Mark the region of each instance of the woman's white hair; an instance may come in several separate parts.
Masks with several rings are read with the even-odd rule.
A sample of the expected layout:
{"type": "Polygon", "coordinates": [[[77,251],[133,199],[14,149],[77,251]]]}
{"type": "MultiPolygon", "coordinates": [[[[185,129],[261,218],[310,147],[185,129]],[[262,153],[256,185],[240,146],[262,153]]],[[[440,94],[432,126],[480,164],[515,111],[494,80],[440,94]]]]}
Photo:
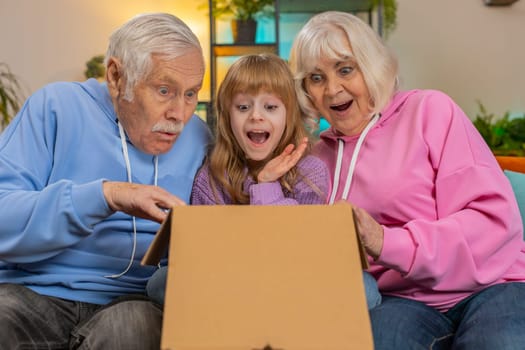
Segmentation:
{"type": "Polygon", "coordinates": [[[152,68],[152,55],[159,55],[168,60],[178,57],[193,49],[198,49],[202,54],[202,49],[198,39],[189,27],[181,20],[175,16],[167,13],[150,13],[137,15],[114,31],[110,37],[109,44],[105,58],[106,67],[110,57],[114,57],[121,61],[124,76],[127,81],[124,98],[128,100],[133,100],[133,90],[136,83],[146,78],[152,68]]]}
{"type": "Polygon", "coordinates": [[[317,63],[323,58],[340,60],[352,57],[356,60],[358,67],[362,73],[371,97],[370,103],[373,113],[380,112],[386,105],[398,87],[398,66],[397,59],[393,53],[383,42],[377,33],[365,22],[359,18],[349,13],[334,11],[328,11],[313,16],[304,26],[297,35],[293,43],[290,56],[290,65],[294,76],[296,89],[301,107],[308,118],[308,124],[317,123],[319,116],[308,96],[304,86],[304,79],[314,70],[317,63]]]}

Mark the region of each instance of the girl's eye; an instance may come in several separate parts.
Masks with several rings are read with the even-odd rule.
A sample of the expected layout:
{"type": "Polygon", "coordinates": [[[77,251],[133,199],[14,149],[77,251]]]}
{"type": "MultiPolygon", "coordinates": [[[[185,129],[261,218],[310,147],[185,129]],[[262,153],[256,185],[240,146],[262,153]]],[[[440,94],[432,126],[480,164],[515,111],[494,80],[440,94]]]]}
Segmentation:
{"type": "Polygon", "coordinates": [[[309,78],[311,82],[316,83],[320,82],[324,79],[323,78],[321,74],[311,74],[309,78]]]}
{"type": "Polygon", "coordinates": [[[265,109],[269,111],[273,111],[277,109],[279,107],[276,105],[265,105],[265,109]]]}
{"type": "Polygon", "coordinates": [[[237,109],[242,112],[248,111],[249,110],[249,106],[247,105],[237,105],[237,109]]]}

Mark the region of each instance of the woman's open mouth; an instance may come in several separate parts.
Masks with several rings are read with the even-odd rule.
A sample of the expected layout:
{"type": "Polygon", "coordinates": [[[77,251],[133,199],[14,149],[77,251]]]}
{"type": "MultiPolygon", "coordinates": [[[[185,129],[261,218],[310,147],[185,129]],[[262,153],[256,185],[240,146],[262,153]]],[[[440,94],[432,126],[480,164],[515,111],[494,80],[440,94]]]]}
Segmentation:
{"type": "Polygon", "coordinates": [[[330,108],[331,109],[339,112],[347,110],[352,105],[353,101],[352,99],[351,101],[341,104],[335,105],[331,105],[330,108]]]}

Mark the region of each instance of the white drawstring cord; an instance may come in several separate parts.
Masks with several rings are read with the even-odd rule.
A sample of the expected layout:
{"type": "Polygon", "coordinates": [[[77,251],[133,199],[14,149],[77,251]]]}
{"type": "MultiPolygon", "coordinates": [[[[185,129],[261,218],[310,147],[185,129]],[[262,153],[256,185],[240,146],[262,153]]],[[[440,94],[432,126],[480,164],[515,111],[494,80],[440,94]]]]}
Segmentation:
{"type": "MultiPolygon", "coordinates": [[[[369,122],[365,128],[361,133],[359,137],[354,150],[352,156],[349,167],[346,181],[345,186],[342,197],[343,201],[347,199],[351,183],[352,183],[354,173],[358,154],[366,136],[369,131],[377,121],[381,115],[377,112],[369,122]]],[[[338,139],[338,150],[336,168],[334,174],[333,187],[329,202],[329,204],[333,204],[336,196],[341,173],[343,153],[344,147],[344,142],[342,139],[338,139]]]]}
{"type": "MultiPolygon", "coordinates": [[[[126,166],[127,176],[128,183],[132,183],[132,176],[131,167],[125,133],[123,128],[120,122],[117,122],[119,128],[119,132],[122,146],[122,150],[126,166]]],[[[133,245],[130,260],[125,270],[120,273],[111,275],[107,275],[103,277],[110,278],[118,278],[122,276],[128,272],[131,267],[133,263],[136,252],[137,240],[136,220],[135,216],[132,216],[133,234],[133,245]]],[[[158,156],[155,156],[154,161],[154,185],[157,186],[158,170],[158,156]]]]}
{"type": "Polygon", "coordinates": [[[334,203],[336,194],[338,189],[339,181],[341,173],[342,159],[343,155],[344,143],[341,139],[338,139],[338,149],[336,167],[334,174],[334,178],[333,182],[334,186],[330,197],[329,203],[332,204],[334,203]]]}

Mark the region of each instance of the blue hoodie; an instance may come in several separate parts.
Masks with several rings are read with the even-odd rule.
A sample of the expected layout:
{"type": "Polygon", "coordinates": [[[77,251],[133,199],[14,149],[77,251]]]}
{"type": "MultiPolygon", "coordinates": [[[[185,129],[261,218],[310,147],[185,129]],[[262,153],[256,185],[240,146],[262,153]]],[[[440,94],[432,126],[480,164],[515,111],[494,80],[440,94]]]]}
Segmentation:
{"type": "MultiPolygon", "coordinates": [[[[0,135],[0,282],[22,284],[41,294],[90,303],[104,304],[123,294],[144,293],[145,284],[156,268],[140,266],[140,261],[159,226],[156,222],[136,218],[137,244],[133,265],[127,273],[118,278],[104,277],[125,271],[132,255],[133,239],[132,217],[120,212],[114,213],[108,206],[103,195],[102,180],[127,182],[127,173],[115,113],[106,85],[91,79],[81,83],[61,82],[48,85],[29,98],[18,115],[0,135]]],[[[194,115],[169,152],[158,157],[158,185],[189,203],[193,179],[205,156],[211,135],[205,123],[194,115]]],[[[138,150],[128,141],[128,150],[134,183],[154,184],[154,157],[138,150]]]]}

